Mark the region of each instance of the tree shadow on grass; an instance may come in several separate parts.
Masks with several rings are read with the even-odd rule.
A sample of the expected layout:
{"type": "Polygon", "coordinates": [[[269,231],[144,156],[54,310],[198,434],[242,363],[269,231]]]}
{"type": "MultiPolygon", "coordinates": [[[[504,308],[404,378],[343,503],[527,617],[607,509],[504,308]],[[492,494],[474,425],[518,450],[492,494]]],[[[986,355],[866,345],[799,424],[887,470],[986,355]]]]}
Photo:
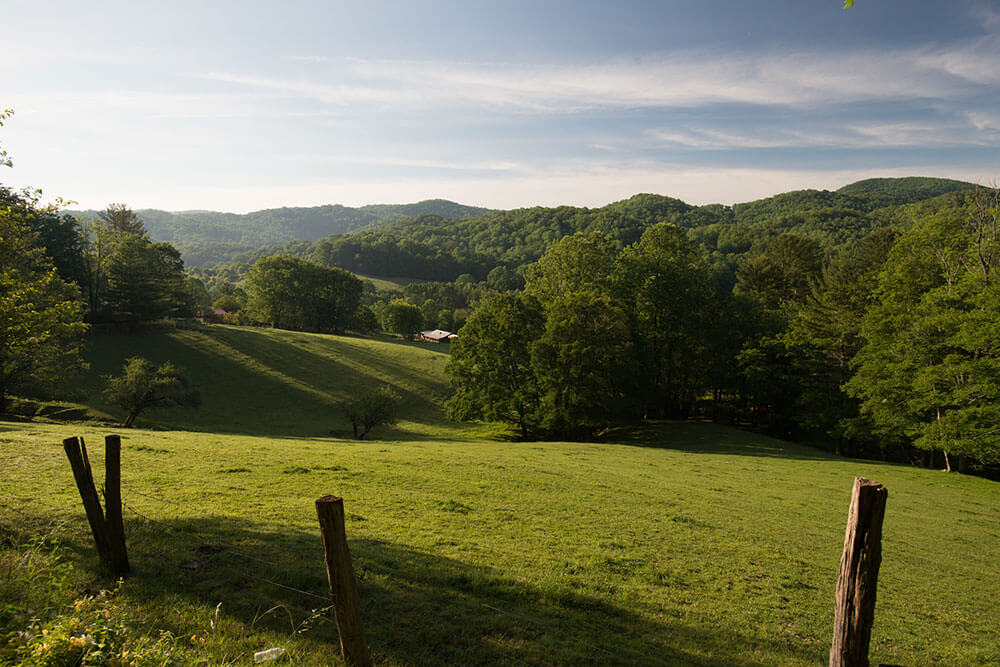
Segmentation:
{"type": "Polygon", "coordinates": [[[669,449],[691,453],[750,456],[820,461],[839,460],[836,456],[808,446],[786,441],[724,425],[703,422],[685,421],[646,421],[641,423],[619,427],[611,430],[600,440],[604,443],[669,449]]]}
{"type": "Polygon", "coordinates": [[[91,360],[93,369],[83,390],[91,396],[90,404],[118,413],[115,407],[102,403],[100,374],[117,373],[124,358],[139,353],[158,363],[169,359],[182,364],[192,387],[200,392],[203,406],[197,411],[180,408],[167,408],[140,415],[140,425],[232,434],[321,437],[333,431],[348,433],[350,426],[338,405],[348,396],[390,382],[401,396],[400,418],[432,425],[444,420],[442,404],[447,385],[407,365],[407,360],[384,355],[335,337],[318,336],[304,337],[286,332],[220,327],[209,330],[142,338],[118,336],[100,346],[103,357],[91,360]]]}
{"type": "MultiPolygon", "coordinates": [[[[359,583],[364,631],[377,663],[429,665],[480,664],[720,665],[753,663],[746,657],[759,650],[762,662],[814,662],[823,657],[805,648],[742,635],[726,626],[709,629],[686,623],[678,616],[653,620],[651,613],[644,616],[595,591],[566,584],[546,590],[495,569],[389,542],[353,539],[349,542],[359,583]]],[[[328,613],[316,617],[316,610],[329,606],[327,582],[318,530],[269,531],[245,520],[223,517],[155,521],[129,515],[126,520],[133,574],[125,583],[124,596],[157,612],[157,627],[185,637],[193,633],[189,617],[169,613],[181,598],[203,609],[206,620],[219,602],[227,620],[242,625],[249,642],[261,629],[292,634],[292,629],[313,615],[312,629],[299,637],[305,662],[336,653],[337,633],[328,613]]],[[[82,566],[97,568],[91,545],[79,532],[72,545],[82,566]]],[[[348,514],[348,532],[365,518],[348,514]]]]}

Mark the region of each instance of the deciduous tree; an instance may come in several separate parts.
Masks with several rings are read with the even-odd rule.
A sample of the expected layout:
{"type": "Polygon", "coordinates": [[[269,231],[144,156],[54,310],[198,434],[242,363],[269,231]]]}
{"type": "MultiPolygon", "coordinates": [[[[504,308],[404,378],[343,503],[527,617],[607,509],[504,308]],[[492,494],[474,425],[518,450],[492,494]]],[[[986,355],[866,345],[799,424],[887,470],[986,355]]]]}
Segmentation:
{"type": "Polygon", "coordinates": [[[80,354],[83,334],[87,328],[82,322],[83,306],[79,291],[60,278],[42,248],[37,245],[37,235],[30,230],[29,219],[39,213],[29,201],[22,201],[20,206],[0,205],[0,414],[6,410],[8,396],[17,391],[57,388],[84,365],[80,354]]]}
{"type": "Polygon", "coordinates": [[[361,280],[349,272],[335,268],[328,268],[300,258],[281,255],[259,259],[250,270],[247,277],[247,309],[258,321],[270,323],[273,327],[297,330],[324,331],[342,331],[350,324],[357,310],[363,286],[361,280]]]}
{"type": "Polygon", "coordinates": [[[535,437],[541,420],[540,407],[541,394],[530,354],[531,344],[540,337],[544,327],[544,314],[537,299],[520,293],[506,292],[485,299],[469,317],[458,338],[452,345],[450,359],[446,368],[455,392],[448,405],[449,416],[456,419],[484,419],[516,424],[522,438],[535,437]]]}
{"type": "Polygon", "coordinates": [[[383,385],[374,389],[363,392],[344,403],[342,407],[345,415],[352,425],[354,437],[361,440],[375,427],[379,425],[391,425],[396,423],[398,406],[400,401],[398,394],[388,385],[383,385]]]}
{"type": "Polygon", "coordinates": [[[177,405],[194,407],[200,404],[200,398],[197,392],[189,391],[187,377],[175,366],[169,362],[156,366],[143,357],[134,357],[127,360],[120,376],[105,376],[106,387],[104,396],[109,400],[125,410],[127,414],[121,426],[130,427],[142,412],[149,408],[173,406],[177,405]]]}
{"type": "Polygon", "coordinates": [[[865,343],[854,361],[858,371],[845,389],[861,401],[861,408],[883,434],[909,437],[918,448],[943,451],[950,466],[950,455],[971,456],[983,461],[1000,461],[1000,338],[996,323],[1000,321],[1000,196],[996,190],[983,190],[971,201],[927,217],[902,236],[892,250],[878,281],[877,302],[867,312],[860,328],[865,343]]]}
{"type": "Polygon", "coordinates": [[[387,332],[397,334],[405,338],[410,339],[423,328],[424,316],[419,308],[400,299],[394,299],[383,307],[378,314],[382,329],[387,332]]]}

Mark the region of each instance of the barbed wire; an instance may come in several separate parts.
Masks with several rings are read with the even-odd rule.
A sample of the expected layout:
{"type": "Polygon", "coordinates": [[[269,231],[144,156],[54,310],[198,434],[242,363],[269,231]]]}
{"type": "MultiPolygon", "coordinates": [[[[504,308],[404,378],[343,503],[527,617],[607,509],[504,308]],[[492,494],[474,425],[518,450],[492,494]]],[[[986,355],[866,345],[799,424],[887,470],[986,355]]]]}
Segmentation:
{"type": "MultiPolygon", "coordinates": [[[[192,530],[188,530],[175,526],[168,526],[165,522],[151,518],[124,501],[123,505],[139,517],[167,532],[176,534],[181,533],[194,537],[202,537],[202,533],[192,530]]],[[[255,580],[259,581],[315,599],[330,602],[330,596],[324,596],[289,585],[243,571],[241,574],[255,580]]],[[[246,553],[229,544],[216,541],[216,546],[221,550],[217,553],[227,552],[247,559],[252,560],[280,569],[282,565],[246,553]]],[[[139,493],[145,497],[156,500],[155,497],[139,493]]]]}

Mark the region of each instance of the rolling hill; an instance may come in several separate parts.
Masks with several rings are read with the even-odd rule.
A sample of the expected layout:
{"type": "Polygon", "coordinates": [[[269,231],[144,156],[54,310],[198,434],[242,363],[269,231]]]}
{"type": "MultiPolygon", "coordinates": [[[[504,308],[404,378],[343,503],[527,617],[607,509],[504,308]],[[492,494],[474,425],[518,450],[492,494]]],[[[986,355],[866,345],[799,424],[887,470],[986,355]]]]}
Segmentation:
{"type": "MultiPolygon", "coordinates": [[[[330,235],[347,233],[423,214],[431,214],[460,219],[485,214],[490,209],[468,206],[441,199],[435,199],[408,204],[392,205],[378,204],[354,208],[338,205],[328,205],[312,207],[285,207],[240,214],[209,211],[193,211],[171,212],[153,209],[136,210],[153,240],[170,242],[182,251],[187,265],[193,267],[226,261],[236,254],[264,246],[296,241],[313,241],[330,235]]],[[[96,210],[70,212],[85,217],[97,216],[96,210]]]]}

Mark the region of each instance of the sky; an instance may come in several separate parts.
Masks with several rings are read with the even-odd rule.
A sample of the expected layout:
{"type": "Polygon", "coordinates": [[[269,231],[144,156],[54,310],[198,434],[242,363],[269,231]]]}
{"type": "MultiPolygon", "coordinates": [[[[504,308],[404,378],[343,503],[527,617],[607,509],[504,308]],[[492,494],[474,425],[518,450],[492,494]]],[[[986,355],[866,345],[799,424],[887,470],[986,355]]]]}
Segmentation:
{"type": "Polygon", "coordinates": [[[995,184],[1000,175],[1000,0],[859,0],[845,11],[841,0],[445,1],[254,1],[86,2],[2,0],[3,36],[0,54],[0,109],[14,109],[0,129],[0,142],[15,164],[0,170],[0,184],[42,188],[46,197],[73,200],[76,208],[101,208],[118,201],[137,209],[250,211],[289,205],[401,203],[438,198],[494,208],[561,205],[600,206],[644,191],[673,196],[694,204],[740,202],[802,188],[834,189],[866,177],[925,175],[995,184]]]}

